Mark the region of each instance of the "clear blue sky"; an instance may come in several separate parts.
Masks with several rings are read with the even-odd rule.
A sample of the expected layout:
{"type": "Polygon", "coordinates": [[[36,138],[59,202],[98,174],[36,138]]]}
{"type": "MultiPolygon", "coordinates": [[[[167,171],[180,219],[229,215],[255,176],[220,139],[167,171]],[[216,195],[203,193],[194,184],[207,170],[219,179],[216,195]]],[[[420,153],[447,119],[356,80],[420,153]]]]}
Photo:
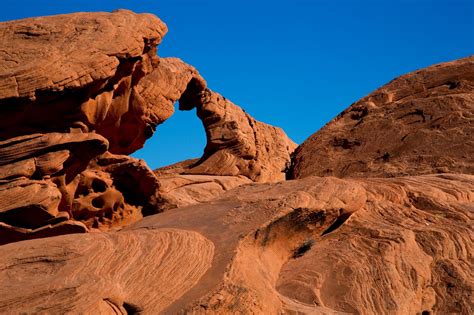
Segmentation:
{"type": "MultiPolygon", "coordinates": [[[[1,0],[0,20],[83,11],[109,11],[119,8],[126,8],[138,12],[150,12],[159,16],[169,26],[169,32],[159,49],[160,56],[176,56],[195,66],[207,80],[210,87],[242,107],[257,119],[283,128],[299,144],[352,103],[398,75],[436,63],[467,56],[474,53],[474,0],[400,0],[396,1],[374,0],[252,1],[170,0],[128,1],[106,0],[1,0]]],[[[135,156],[146,160],[152,168],[194,157],[199,157],[205,145],[204,131],[194,112],[178,112],[172,118],[157,128],[157,132],[135,156]]]]}

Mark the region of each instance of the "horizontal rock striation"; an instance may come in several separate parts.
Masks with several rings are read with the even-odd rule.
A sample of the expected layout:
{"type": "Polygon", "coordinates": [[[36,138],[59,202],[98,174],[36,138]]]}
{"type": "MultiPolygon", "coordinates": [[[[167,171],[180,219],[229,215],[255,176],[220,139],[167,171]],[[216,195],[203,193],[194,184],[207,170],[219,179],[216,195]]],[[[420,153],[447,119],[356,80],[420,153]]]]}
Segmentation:
{"type": "MultiPolygon", "coordinates": [[[[134,221],[142,217],[142,212],[154,199],[149,191],[129,191],[125,197],[123,190],[142,180],[141,176],[154,176],[151,170],[133,159],[125,156],[115,158],[116,166],[98,164],[110,159],[111,154],[130,153],[141,147],[161,120],[135,100],[139,96],[136,87],[141,79],[158,67],[159,59],[156,55],[156,46],[167,31],[166,27],[156,16],[121,10],[113,13],[80,13],[0,23],[0,34],[5,43],[0,53],[0,114],[2,121],[0,128],[0,157],[1,243],[58,234],[86,232],[92,228],[108,228],[134,221]],[[125,164],[138,167],[125,167],[125,164]]],[[[158,102],[155,110],[160,111],[158,102]]]]}

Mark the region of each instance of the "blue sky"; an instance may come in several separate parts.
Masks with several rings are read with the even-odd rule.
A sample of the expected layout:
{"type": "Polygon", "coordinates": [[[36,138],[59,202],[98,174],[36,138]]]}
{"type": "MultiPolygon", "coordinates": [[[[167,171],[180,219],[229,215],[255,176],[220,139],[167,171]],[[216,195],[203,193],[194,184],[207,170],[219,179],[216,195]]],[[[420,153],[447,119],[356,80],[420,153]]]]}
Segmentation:
{"type": "MultiPolygon", "coordinates": [[[[242,107],[257,119],[283,128],[294,141],[300,143],[352,103],[397,76],[432,64],[464,57],[474,53],[474,0],[400,0],[396,1],[372,0],[255,1],[167,0],[134,1],[100,0],[93,1],[81,0],[2,0],[0,15],[2,21],[27,17],[84,11],[109,11],[119,8],[126,8],[138,12],[149,12],[157,15],[169,26],[169,31],[158,51],[160,56],[176,56],[195,66],[206,79],[210,88],[220,93],[242,107]]],[[[152,168],[200,156],[205,145],[205,135],[201,124],[194,112],[177,112],[173,117],[157,128],[157,132],[135,156],[146,160],[152,168]]]]}

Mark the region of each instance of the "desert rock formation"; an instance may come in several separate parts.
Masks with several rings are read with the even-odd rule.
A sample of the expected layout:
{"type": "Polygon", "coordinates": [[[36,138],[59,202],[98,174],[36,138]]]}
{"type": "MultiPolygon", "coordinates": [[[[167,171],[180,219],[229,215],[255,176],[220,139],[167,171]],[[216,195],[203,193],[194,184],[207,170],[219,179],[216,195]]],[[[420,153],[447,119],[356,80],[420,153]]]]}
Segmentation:
{"type": "Polygon", "coordinates": [[[113,13],[83,13],[28,19],[0,24],[0,35],[6,43],[0,54],[0,114],[2,118],[0,129],[0,219],[1,243],[39,237],[121,227],[146,216],[179,206],[209,200],[228,189],[253,181],[268,182],[283,180],[290,163],[290,155],[296,146],[280,129],[258,122],[240,108],[209,89],[197,70],[176,58],[158,58],[157,47],[167,30],[166,25],[153,15],[121,10],[113,13]],[[158,126],[172,115],[178,100],[182,109],[196,108],[208,135],[208,143],[201,159],[180,172],[169,173],[160,181],[145,163],[127,156],[142,147],[158,126]],[[223,189],[210,191],[207,198],[195,194],[205,176],[209,180],[223,189]],[[183,177],[189,183],[180,186],[183,177]]]}
{"type": "Polygon", "coordinates": [[[436,65],[399,77],[355,103],[345,110],[341,114],[304,142],[298,149],[293,160],[293,167],[289,178],[300,178],[312,175],[346,177],[388,177],[437,173],[474,173],[474,110],[473,106],[474,76],[474,57],[467,58],[436,65]]]}
{"type": "Polygon", "coordinates": [[[474,285],[472,276],[474,175],[426,175],[391,179],[345,179],[313,177],[276,184],[252,184],[239,187],[226,193],[219,200],[176,209],[146,218],[120,232],[71,235],[9,244],[0,247],[3,286],[0,296],[0,311],[40,312],[45,310],[93,313],[100,306],[104,313],[112,313],[117,308],[130,305],[147,313],[177,313],[181,310],[222,314],[235,313],[275,314],[280,311],[327,314],[336,312],[372,314],[379,313],[413,314],[427,311],[441,314],[462,312],[471,308],[474,285]],[[171,271],[175,277],[171,279],[161,272],[156,272],[156,264],[171,271]],[[36,273],[40,270],[50,270],[39,278],[36,273]],[[141,294],[146,287],[147,297],[141,294]],[[27,286],[32,282],[39,285],[27,286]]]}
{"type": "Polygon", "coordinates": [[[293,152],[296,146],[281,129],[256,121],[244,110],[210,89],[196,69],[175,58],[159,58],[155,51],[167,28],[157,17],[120,10],[112,13],[83,13],[0,23],[0,36],[6,40],[0,56],[0,313],[162,314],[432,314],[473,314],[474,272],[474,191],[472,123],[474,107],[474,56],[437,65],[402,76],[355,103],[293,152]],[[127,156],[139,148],[173,112],[177,101],[181,110],[195,109],[206,131],[207,141],[203,156],[151,171],[145,162],[127,156]]]}

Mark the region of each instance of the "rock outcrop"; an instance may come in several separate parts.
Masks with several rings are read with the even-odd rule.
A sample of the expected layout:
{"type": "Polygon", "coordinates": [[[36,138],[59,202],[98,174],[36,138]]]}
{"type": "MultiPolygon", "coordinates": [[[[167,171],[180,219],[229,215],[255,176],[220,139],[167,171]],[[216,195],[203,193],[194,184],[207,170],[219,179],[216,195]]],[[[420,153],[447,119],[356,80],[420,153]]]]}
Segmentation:
{"type": "MultiPolygon", "coordinates": [[[[137,15],[128,11],[109,13],[63,15],[0,23],[0,36],[5,44],[0,53],[0,113],[2,120],[0,131],[0,186],[2,243],[57,234],[85,232],[92,228],[109,227],[115,224],[122,225],[142,217],[142,209],[151,198],[149,192],[135,194],[131,191],[123,192],[134,183],[120,184],[130,180],[139,183],[144,172],[124,165],[137,163],[132,158],[116,156],[115,167],[102,161],[111,161],[110,154],[130,153],[141,147],[163,117],[150,112],[150,108],[141,107],[146,94],[138,101],[137,86],[142,78],[153,71],[160,63],[156,53],[156,46],[167,31],[166,26],[155,16],[147,14],[137,15]]],[[[148,175],[154,176],[148,168],[148,175]]]]}
{"type": "Polygon", "coordinates": [[[89,313],[100,309],[105,313],[111,313],[117,308],[128,307],[148,313],[178,313],[182,311],[213,314],[246,313],[274,314],[282,311],[323,314],[338,312],[368,314],[373,313],[414,314],[425,312],[437,314],[462,313],[472,309],[473,276],[473,226],[474,175],[430,175],[388,179],[345,179],[312,177],[275,184],[249,184],[229,191],[219,200],[176,209],[146,218],[120,232],[69,235],[0,246],[0,280],[0,312],[56,312],[89,313]]]}
{"type": "Polygon", "coordinates": [[[389,177],[410,175],[453,172],[474,174],[474,95],[474,56],[467,58],[436,65],[401,76],[353,104],[302,144],[295,153],[289,178],[300,178],[312,175],[323,176],[389,177]]]}
{"type": "Polygon", "coordinates": [[[209,88],[196,69],[175,58],[159,58],[155,51],[167,27],[155,16],[119,11],[112,13],[85,13],[0,23],[0,35],[6,43],[0,54],[0,313],[163,314],[189,313],[230,314],[473,314],[472,298],[474,291],[474,190],[472,125],[474,102],[474,57],[437,65],[400,77],[351,106],[292,153],[296,145],[279,129],[255,120],[242,109],[209,88]],[[142,146],[160,124],[172,115],[177,101],[181,110],[195,109],[206,130],[207,142],[203,156],[151,171],[145,162],[127,156],[142,146]]]}
{"type": "Polygon", "coordinates": [[[226,190],[245,183],[283,180],[290,161],[290,155],[296,146],[281,130],[255,120],[241,109],[207,88],[205,81],[194,68],[175,58],[158,58],[156,48],[168,29],[156,16],[120,10],[112,13],[80,13],[0,23],[0,36],[6,44],[0,52],[0,187],[0,243],[67,233],[85,232],[94,229],[120,228],[145,216],[179,206],[210,200],[226,190]],[[208,143],[203,158],[180,173],[169,173],[160,181],[145,163],[127,156],[143,146],[159,125],[173,114],[175,103],[179,100],[182,108],[189,109],[196,107],[208,134],[208,143]],[[183,178],[187,184],[181,185],[183,178]]]}
{"type": "Polygon", "coordinates": [[[17,136],[48,131],[65,132],[76,129],[84,132],[95,131],[109,140],[109,151],[118,154],[129,154],[140,148],[159,122],[150,115],[135,101],[136,95],[135,86],[142,77],[152,72],[159,60],[156,54],[156,47],[168,29],[156,16],[148,14],[137,14],[123,10],[112,13],[82,13],[36,18],[0,23],[0,35],[3,45],[0,54],[0,98],[2,121],[0,132],[0,140],[17,136]]]}

